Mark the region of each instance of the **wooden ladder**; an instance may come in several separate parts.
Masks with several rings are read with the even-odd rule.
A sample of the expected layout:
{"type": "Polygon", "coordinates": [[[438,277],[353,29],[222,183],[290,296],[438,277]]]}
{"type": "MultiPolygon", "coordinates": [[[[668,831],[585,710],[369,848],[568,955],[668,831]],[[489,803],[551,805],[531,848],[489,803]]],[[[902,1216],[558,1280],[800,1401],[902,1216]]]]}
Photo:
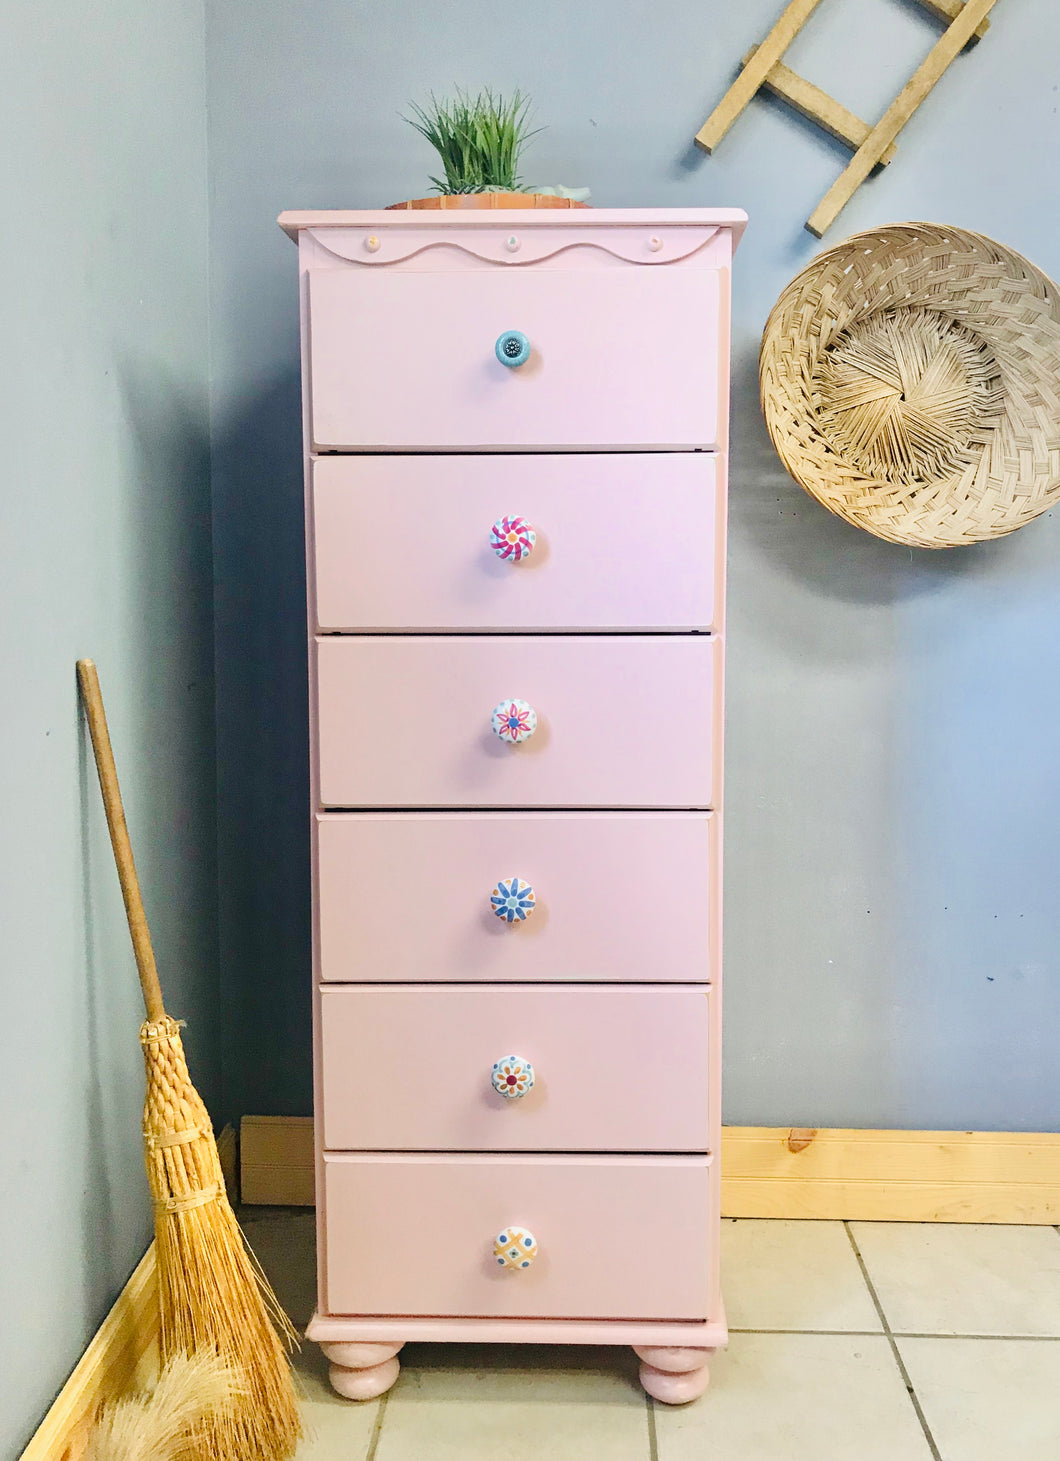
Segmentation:
{"type": "Polygon", "coordinates": [[[853,158],[807,220],[806,228],[818,238],[824,234],[874,167],[887,165],[895,156],[895,138],[961,50],[983,37],[990,24],[986,16],[997,0],[917,0],[935,16],[948,22],[946,30],[877,124],[871,127],[825,92],[782,64],[782,56],[821,0],[791,0],[767,37],[743,57],[741,74],[696,135],[695,142],[710,154],[763,85],[854,150],[853,158]]]}

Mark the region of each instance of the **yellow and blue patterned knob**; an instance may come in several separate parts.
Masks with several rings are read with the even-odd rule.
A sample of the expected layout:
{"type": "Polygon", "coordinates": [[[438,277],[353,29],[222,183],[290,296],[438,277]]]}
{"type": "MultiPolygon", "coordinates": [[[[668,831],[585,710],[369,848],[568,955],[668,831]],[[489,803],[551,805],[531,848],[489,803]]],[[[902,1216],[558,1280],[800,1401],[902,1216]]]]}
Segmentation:
{"type": "Polygon", "coordinates": [[[527,1229],[517,1226],[510,1226],[496,1236],[493,1248],[495,1261],[499,1266],[512,1271],[528,1270],[538,1254],[538,1245],[532,1233],[527,1229]]]}
{"type": "Polygon", "coordinates": [[[490,901],[492,910],[496,916],[510,924],[516,921],[524,921],[536,908],[536,898],[533,887],[524,880],[514,877],[507,880],[500,880],[492,891],[490,901]]]}
{"type": "Polygon", "coordinates": [[[531,348],[529,340],[523,332],[516,330],[507,330],[500,335],[495,344],[495,354],[500,363],[508,367],[519,367],[529,359],[531,348]]]}
{"type": "Polygon", "coordinates": [[[505,699],[498,703],[492,711],[491,724],[494,733],[503,741],[512,745],[518,745],[529,739],[537,729],[537,714],[529,703],[520,699],[505,699]]]}
{"type": "Polygon", "coordinates": [[[533,1065],[522,1057],[511,1055],[495,1063],[492,1068],[491,1081],[494,1089],[505,1098],[511,1100],[518,1099],[528,1094],[534,1085],[535,1078],[533,1065]]]}

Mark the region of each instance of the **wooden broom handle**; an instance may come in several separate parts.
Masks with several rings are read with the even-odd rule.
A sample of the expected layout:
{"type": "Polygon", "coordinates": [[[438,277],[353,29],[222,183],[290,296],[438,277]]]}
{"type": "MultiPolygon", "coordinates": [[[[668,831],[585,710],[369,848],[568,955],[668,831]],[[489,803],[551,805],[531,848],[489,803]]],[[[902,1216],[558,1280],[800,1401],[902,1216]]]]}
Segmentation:
{"type": "Polygon", "coordinates": [[[91,737],[108,826],[148,1019],[156,1023],[166,1018],[158,974],[127,826],[96,666],[90,658],[77,661],[77,674],[91,737]]]}

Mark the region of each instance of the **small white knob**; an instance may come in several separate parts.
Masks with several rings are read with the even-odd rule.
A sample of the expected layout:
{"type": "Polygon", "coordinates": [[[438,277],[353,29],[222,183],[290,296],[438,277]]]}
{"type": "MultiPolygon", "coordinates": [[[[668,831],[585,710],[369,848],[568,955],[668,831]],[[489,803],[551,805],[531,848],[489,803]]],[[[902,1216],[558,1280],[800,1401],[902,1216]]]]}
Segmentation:
{"type": "Polygon", "coordinates": [[[511,253],[517,252],[521,246],[519,238],[513,234],[508,237],[505,243],[506,249],[511,253]]]}
{"type": "Polygon", "coordinates": [[[366,251],[373,253],[378,251],[380,247],[380,240],[378,236],[371,235],[364,238],[364,247],[366,251]]]}
{"type": "Polygon", "coordinates": [[[537,730],[537,714],[529,703],[520,699],[507,699],[500,702],[494,707],[491,718],[491,724],[494,734],[503,741],[511,745],[518,745],[529,739],[537,730]]]}
{"type": "Polygon", "coordinates": [[[513,877],[507,880],[500,880],[493,889],[491,896],[491,908],[496,916],[509,923],[524,921],[535,910],[536,900],[534,890],[529,883],[517,877],[513,877]]]}
{"type": "Polygon", "coordinates": [[[502,1096],[509,1100],[520,1099],[532,1090],[535,1080],[534,1068],[530,1062],[519,1056],[512,1055],[495,1063],[492,1068],[491,1081],[494,1089],[502,1096]]]}
{"type": "Polygon", "coordinates": [[[528,1270],[538,1254],[538,1245],[532,1233],[527,1229],[517,1226],[510,1226],[496,1236],[493,1247],[495,1261],[500,1266],[511,1271],[528,1270]]]}
{"type": "Polygon", "coordinates": [[[663,246],[663,240],[658,236],[652,235],[648,241],[648,247],[651,252],[659,252],[663,246]]]}

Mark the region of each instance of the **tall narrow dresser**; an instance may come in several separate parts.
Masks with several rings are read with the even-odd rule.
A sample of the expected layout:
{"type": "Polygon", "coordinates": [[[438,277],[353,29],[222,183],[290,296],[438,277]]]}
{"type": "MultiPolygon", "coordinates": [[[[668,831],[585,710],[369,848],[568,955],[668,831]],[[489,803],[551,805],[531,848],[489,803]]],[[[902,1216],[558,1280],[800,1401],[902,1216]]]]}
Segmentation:
{"type": "Polygon", "coordinates": [[[730,267],[746,215],[736,209],[285,213],[279,223],[299,245],[305,443],[312,782],[315,1080],[319,1296],[308,1334],[326,1350],[336,1391],[359,1400],[392,1386],[406,1340],[628,1344],[638,1351],[644,1388],[663,1402],[690,1401],[707,1386],[709,1354],[727,1339],[719,1276],[722,721],[730,267]]]}

